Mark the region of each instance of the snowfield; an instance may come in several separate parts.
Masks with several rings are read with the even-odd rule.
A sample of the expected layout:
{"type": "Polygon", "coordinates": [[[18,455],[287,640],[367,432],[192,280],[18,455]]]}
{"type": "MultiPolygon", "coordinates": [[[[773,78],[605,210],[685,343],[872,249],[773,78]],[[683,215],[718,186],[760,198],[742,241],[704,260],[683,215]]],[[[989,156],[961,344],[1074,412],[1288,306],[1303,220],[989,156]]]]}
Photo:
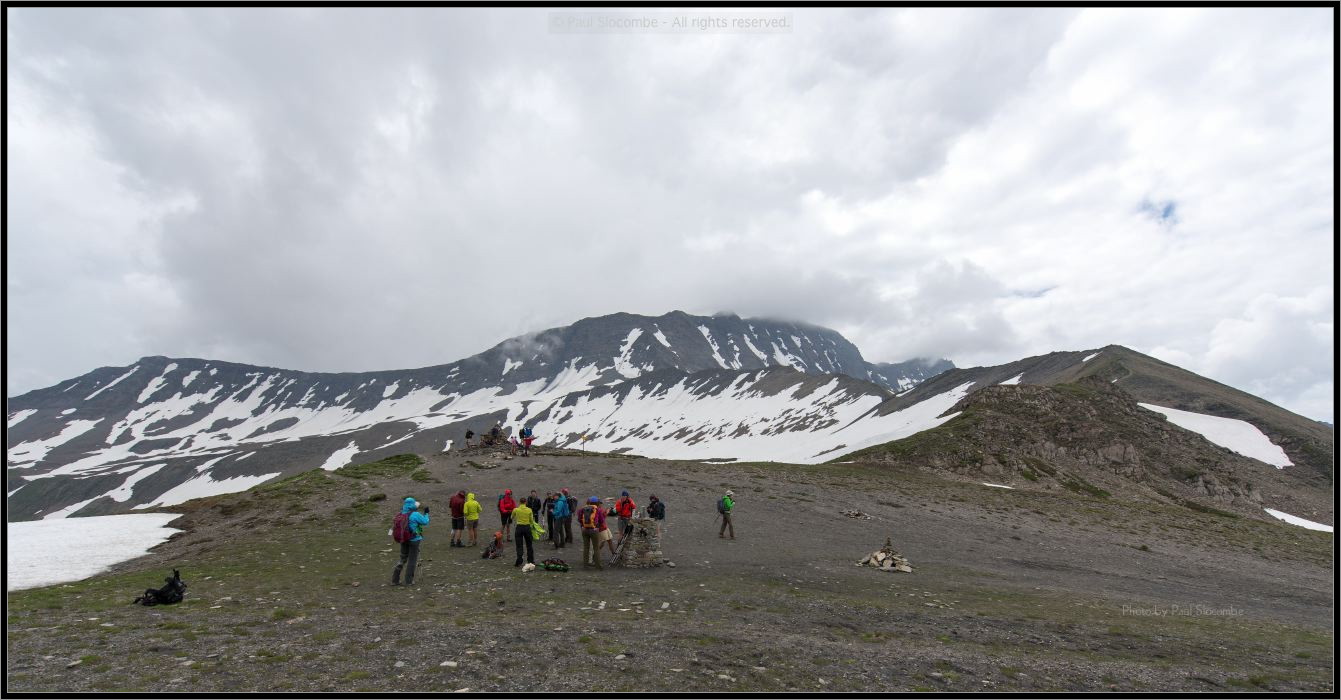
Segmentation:
{"type": "MultiPolygon", "coordinates": [[[[7,523],[6,550],[6,576],[7,590],[12,591],[81,580],[97,574],[117,563],[140,556],[179,530],[165,526],[181,515],[168,513],[153,513],[17,522],[7,523]]],[[[145,588],[155,584],[152,579],[145,582],[145,588]]]]}
{"type": "Polygon", "coordinates": [[[1163,414],[1172,423],[1180,427],[1200,434],[1209,441],[1239,454],[1280,468],[1293,465],[1284,452],[1256,427],[1244,421],[1191,412],[1139,402],[1140,407],[1163,414]]]}
{"type": "Polygon", "coordinates": [[[1280,511],[1268,508],[1264,508],[1265,512],[1276,518],[1293,525],[1316,531],[1333,532],[1333,527],[1312,521],[1280,511]]]}

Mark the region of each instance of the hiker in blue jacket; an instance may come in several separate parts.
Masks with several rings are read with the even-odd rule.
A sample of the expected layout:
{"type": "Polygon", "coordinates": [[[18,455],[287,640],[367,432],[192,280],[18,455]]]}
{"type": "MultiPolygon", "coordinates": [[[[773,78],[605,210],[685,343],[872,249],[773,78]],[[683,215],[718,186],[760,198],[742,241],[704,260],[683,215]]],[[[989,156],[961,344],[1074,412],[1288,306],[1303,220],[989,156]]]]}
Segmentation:
{"type": "Polygon", "coordinates": [[[568,491],[565,487],[558,495],[552,507],[552,513],[555,524],[552,529],[555,549],[563,548],[571,536],[571,518],[572,514],[568,498],[568,491]]]}
{"type": "Polygon", "coordinates": [[[405,497],[401,513],[409,515],[409,526],[414,535],[410,540],[401,543],[400,558],[393,572],[392,585],[396,586],[400,585],[401,571],[405,570],[405,585],[412,585],[422,540],[423,527],[428,525],[430,521],[428,505],[423,505],[422,512],[418,512],[419,505],[413,497],[405,497]]]}

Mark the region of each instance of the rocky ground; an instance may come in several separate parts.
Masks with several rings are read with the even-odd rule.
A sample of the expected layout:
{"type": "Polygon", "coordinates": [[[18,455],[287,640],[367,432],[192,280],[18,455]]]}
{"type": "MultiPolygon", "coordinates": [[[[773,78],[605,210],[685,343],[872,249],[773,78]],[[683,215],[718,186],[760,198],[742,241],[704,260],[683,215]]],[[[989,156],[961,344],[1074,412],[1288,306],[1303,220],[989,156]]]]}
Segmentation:
{"type": "MultiPolygon", "coordinates": [[[[474,450],[323,472],[176,507],[184,533],[139,559],[89,581],[7,594],[6,691],[37,691],[671,691],[906,691],[911,690],[1334,691],[1334,536],[1244,517],[1077,494],[1013,491],[877,464],[710,464],[546,451],[526,459],[474,450]],[[579,495],[613,496],[627,488],[641,506],[653,492],[669,504],[663,552],[676,566],[656,569],[520,573],[506,557],[482,561],[478,549],[449,549],[448,499],[459,487],[474,491],[485,506],[482,539],[498,524],[491,505],[503,488],[544,491],[566,486],[579,495]],[[386,529],[405,494],[432,505],[432,515],[415,587],[388,587],[395,554],[386,529]],[[179,567],[190,586],[184,605],[149,608],[128,605],[131,598],[169,573],[179,567]],[[856,565],[889,538],[914,572],[890,573],[856,565]],[[738,498],[735,541],[717,538],[714,501],[728,487],[738,498]]],[[[566,549],[560,555],[576,565],[581,550],[566,549]]]]}

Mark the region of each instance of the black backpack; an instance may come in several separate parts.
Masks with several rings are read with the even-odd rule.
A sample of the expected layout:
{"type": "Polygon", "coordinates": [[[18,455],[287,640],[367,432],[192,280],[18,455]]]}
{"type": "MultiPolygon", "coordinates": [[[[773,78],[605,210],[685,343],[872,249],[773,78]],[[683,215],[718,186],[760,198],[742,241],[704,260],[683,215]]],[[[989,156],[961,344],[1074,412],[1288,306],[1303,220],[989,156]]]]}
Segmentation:
{"type": "Polygon", "coordinates": [[[664,502],[658,500],[658,501],[651,503],[648,507],[648,514],[654,519],[664,519],[665,513],[665,506],[664,502]]]}
{"type": "Polygon", "coordinates": [[[140,604],[146,606],[152,606],[162,604],[174,604],[182,602],[187,587],[186,583],[181,580],[179,571],[174,569],[173,576],[165,579],[165,585],[158,589],[146,589],[143,595],[136,598],[132,604],[140,604]]]}

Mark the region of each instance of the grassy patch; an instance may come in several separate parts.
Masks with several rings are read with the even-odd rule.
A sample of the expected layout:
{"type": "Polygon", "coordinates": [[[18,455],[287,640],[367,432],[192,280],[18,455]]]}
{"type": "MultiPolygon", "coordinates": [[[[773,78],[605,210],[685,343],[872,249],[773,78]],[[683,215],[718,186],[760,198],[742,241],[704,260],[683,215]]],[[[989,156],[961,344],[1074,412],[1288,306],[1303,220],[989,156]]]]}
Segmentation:
{"type": "Polygon", "coordinates": [[[354,479],[363,479],[373,477],[393,478],[411,475],[424,463],[424,459],[414,454],[400,454],[373,462],[346,466],[334,470],[333,474],[354,479]]]}

